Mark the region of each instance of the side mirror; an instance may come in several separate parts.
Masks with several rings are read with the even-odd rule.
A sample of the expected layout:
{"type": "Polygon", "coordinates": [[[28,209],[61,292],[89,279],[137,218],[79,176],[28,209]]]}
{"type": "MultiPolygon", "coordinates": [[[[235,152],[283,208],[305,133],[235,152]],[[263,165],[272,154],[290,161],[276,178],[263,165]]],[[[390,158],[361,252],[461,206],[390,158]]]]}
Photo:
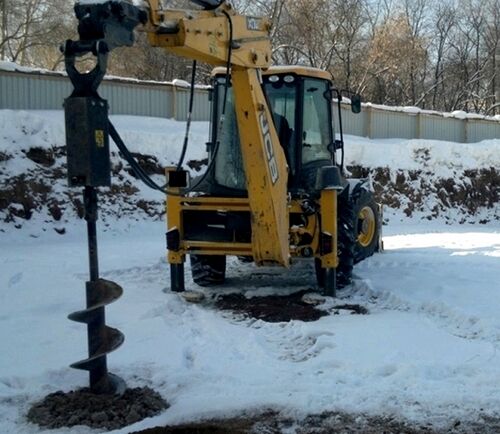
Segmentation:
{"type": "Polygon", "coordinates": [[[359,114],[361,111],[361,96],[358,94],[353,94],[351,98],[351,111],[355,114],[359,114]]]}
{"type": "Polygon", "coordinates": [[[333,94],[333,90],[332,88],[328,88],[323,94],[323,95],[326,100],[331,102],[332,101],[334,96],[333,94]]]}

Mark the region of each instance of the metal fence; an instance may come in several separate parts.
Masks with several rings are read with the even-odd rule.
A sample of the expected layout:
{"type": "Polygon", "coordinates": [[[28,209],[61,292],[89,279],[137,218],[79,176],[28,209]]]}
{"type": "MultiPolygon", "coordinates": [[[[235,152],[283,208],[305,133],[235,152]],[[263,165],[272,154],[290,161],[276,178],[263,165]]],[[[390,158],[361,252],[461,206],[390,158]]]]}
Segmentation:
{"type": "MultiPolygon", "coordinates": [[[[446,141],[468,143],[475,143],[483,140],[500,138],[500,120],[489,118],[484,119],[476,118],[458,118],[445,113],[431,113],[423,111],[415,112],[398,111],[374,107],[369,104],[364,104],[360,114],[352,114],[349,104],[342,104],[342,119],[345,133],[374,139],[391,138],[422,139],[442,140],[446,141]]],[[[338,122],[336,118],[336,127],[338,132],[338,122]]]]}
{"type": "MultiPolygon", "coordinates": [[[[122,79],[106,78],[103,82],[99,90],[100,95],[109,101],[111,114],[122,114],[169,118],[173,118],[181,121],[186,119],[188,109],[189,89],[169,83],[161,83],[122,79]]],[[[0,109],[37,110],[61,110],[64,99],[72,92],[72,86],[69,80],[65,75],[58,73],[46,73],[7,71],[0,70],[0,109]]],[[[208,90],[196,88],[193,115],[193,120],[208,120],[210,109],[208,90]]]]}
{"type": "MultiPolygon", "coordinates": [[[[461,119],[444,114],[420,112],[407,112],[381,108],[367,104],[363,105],[362,112],[356,115],[351,113],[349,105],[342,104],[344,133],[372,138],[402,138],[411,139],[415,138],[444,140],[456,142],[474,143],[486,139],[500,138],[500,121],[493,119],[477,119],[469,118],[461,119]]],[[[148,82],[124,79],[114,79],[106,78],[101,86],[100,94],[109,101],[111,114],[123,114],[170,118],[182,121],[186,119],[189,96],[189,89],[169,83],[148,82]]],[[[0,109],[51,110],[61,110],[64,98],[70,94],[72,88],[68,78],[60,73],[4,71],[0,69],[0,109]]],[[[208,120],[210,115],[210,106],[207,89],[197,88],[195,96],[194,120],[208,120]]],[[[338,118],[336,120],[338,132],[338,118]]]]}

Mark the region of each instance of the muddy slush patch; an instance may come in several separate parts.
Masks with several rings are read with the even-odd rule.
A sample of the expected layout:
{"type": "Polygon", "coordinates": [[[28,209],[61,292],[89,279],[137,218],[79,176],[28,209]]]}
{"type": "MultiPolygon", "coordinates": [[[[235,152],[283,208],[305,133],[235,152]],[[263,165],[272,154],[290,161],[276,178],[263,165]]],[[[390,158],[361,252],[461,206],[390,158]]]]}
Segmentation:
{"type": "Polygon", "coordinates": [[[337,305],[333,307],[334,311],[333,311],[336,315],[340,314],[340,311],[346,311],[353,315],[365,315],[369,313],[368,309],[365,307],[358,304],[344,304],[342,305],[337,305]]]}
{"type": "Polygon", "coordinates": [[[306,434],[411,434],[468,434],[477,432],[483,434],[497,434],[500,427],[500,420],[487,418],[472,422],[451,421],[448,426],[438,428],[429,423],[416,424],[405,421],[397,420],[389,416],[370,416],[332,412],[327,412],[316,415],[311,415],[301,420],[295,420],[282,416],[274,412],[269,412],[254,417],[244,416],[240,418],[211,420],[200,422],[173,426],[157,427],[130,433],[131,434],[279,434],[283,433],[306,434]]]}
{"type": "Polygon", "coordinates": [[[308,291],[302,291],[286,296],[277,296],[277,295],[247,298],[241,294],[231,294],[219,296],[216,302],[216,307],[220,309],[229,311],[249,317],[262,320],[268,322],[288,322],[292,320],[298,320],[306,322],[315,321],[329,313],[318,309],[313,306],[302,301],[302,297],[308,291]]]}
{"type": "Polygon", "coordinates": [[[118,429],[132,424],[144,419],[158,414],[169,406],[165,400],[155,391],[147,387],[141,388],[131,388],[126,390],[123,395],[98,395],[91,393],[88,388],[83,388],[76,391],[66,392],[58,391],[47,396],[40,402],[33,405],[26,416],[29,421],[45,428],[53,429],[83,425],[93,428],[108,430],[118,429]]]}
{"type": "Polygon", "coordinates": [[[346,304],[333,306],[330,311],[318,309],[316,305],[304,302],[302,297],[306,294],[316,294],[307,290],[284,296],[277,295],[247,298],[241,294],[231,294],[218,296],[215,305],[218,309],[232,312],[247,318],[252,318],[272,323],[281,322],[288,322],[294,320],[308,322],[316,321],[322,317],[332,314],[336,315],[340,314],[340,311],[361,315],[368,314],[368,310],[363,306],[356,304],[346,304]]]}

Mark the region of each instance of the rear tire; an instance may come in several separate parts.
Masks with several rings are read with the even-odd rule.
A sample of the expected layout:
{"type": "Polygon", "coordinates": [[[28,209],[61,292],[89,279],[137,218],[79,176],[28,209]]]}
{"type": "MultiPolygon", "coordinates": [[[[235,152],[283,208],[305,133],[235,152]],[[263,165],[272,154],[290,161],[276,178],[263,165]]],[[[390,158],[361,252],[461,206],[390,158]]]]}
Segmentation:
{"type": "Polygon", "coordinates": [[[373,193],[365,188],[361,185],[357,185],[354,189],[351,198],[354,212],[353,219],[354,236],[355,240],[353,254],[355,264],[373,255],[379,248],[380,230],[380,223],[379,207],[375,200],[373,193]]]}
{"type": "Polygon", "coordinates": [[[222,255],[190,255],[191,269],[193,281],[197,284],[204,287],[218,285],[224,283],[225,279],[226,265],[226,256],[222,255]]]}

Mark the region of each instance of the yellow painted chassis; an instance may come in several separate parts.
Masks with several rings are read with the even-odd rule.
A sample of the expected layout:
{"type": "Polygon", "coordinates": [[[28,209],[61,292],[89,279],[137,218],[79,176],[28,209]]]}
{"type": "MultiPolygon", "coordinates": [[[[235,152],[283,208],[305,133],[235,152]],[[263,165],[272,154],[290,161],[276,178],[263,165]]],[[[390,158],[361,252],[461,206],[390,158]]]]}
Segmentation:
{"type": "MultiPolygon", "coordinates": [[[[245,243],[235,241],[231,242],[191,240],[184,239],[184,230],[183,211],[220,213],[241,212],[251,212],[249,200],[244,198],[201,196],[195,197],[177,195],[169,195],[166,203],[167,213],[167,231],[178,229],[180,237],[179,249],[173,250],[168,250],[168,263],[173,264],[184,264],[186,254],[215,255],[254,256],[254,247],[251,242],[245,243]]],[[[319,202],[320,208],[320,215],[310,215],[306,225],[299,225],[289,226],[289,251],[291,257],[316,257],[321,259],[322,268],[336,268],[338,264],[337,245],[337,191],[333,189],[326,189],[321,191],[319,202]],[[322,254],[320,246],[320,233],[331,235],[333,240],[333,248],[331,252],[322,254]],[[308,234],[311,240],[310,244],[299,243],[303,234],[308,234]],[[313,252],[307,255],[303,252],[313,252]]],[[[289,223],[291,214],[304,214],[299,200],[290,199],[288,204],[286,217],[289,223]]],[[[263,262],[257,265],[267,265],[268,263],[263,262]]]]}
{"type": "MultiPolygon", "coordinates": [[[[217,8],[209,11],[164,9],[158,0],[148,0],[148,23],[144,26],[150,45],[160,47],[173,54],[206,62],[216,66],[226,66],[230,61],[232,89],[234,96],[244,171],[247,183],[248,198],[208,197],[194,197],[179,195],[170,195],[167,199],[167,221],[169,233],[177,231],[175,243],[168,252],[168,262],[181,271],[186,254],[221,255],[251,255],[257,265],[277,264],[287,267],[291,257],[308,255],[320,258],[322,267],[330,271],[338,266],[337,243],[337,191],[328,189],[322,191],[316,209],[320,209],[319,214],[308,216],[307,224],[290,226],[291,216],[295,213],[304,213],[298,201],[290,199],[287,187],[288,177],[288,166],[261,84],[261,73],[270,67],[272,53],[270,38],[270,19],[239,15],[226,1],[217,8]],[[183,213],[188,210],[192,212],[246,212],[250,213],[251,243],[197,240],[185,239],[183,213]],[[332,240],[326,250],[324,239],[332,240]]],[[[298,73],[319,75],[330,81],[331,75],[303,68],[298,73]]]]}

